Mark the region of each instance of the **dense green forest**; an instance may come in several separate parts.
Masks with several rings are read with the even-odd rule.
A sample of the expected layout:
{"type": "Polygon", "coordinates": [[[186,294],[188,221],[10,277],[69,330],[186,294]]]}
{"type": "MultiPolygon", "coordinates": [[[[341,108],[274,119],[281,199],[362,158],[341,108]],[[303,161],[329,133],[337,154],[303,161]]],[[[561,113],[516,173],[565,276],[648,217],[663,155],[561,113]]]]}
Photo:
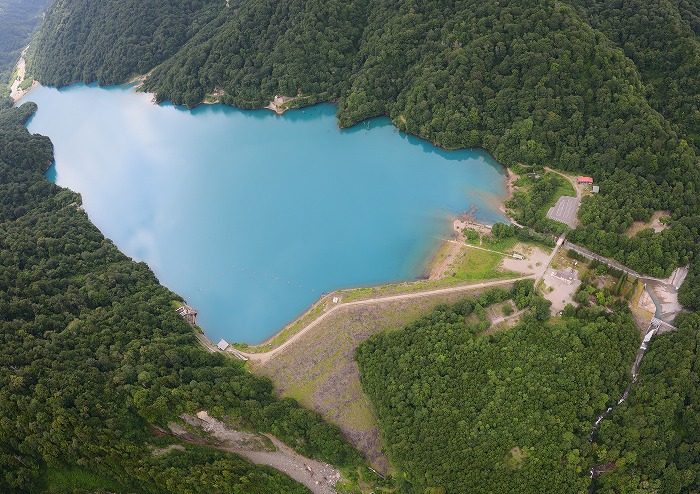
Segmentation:
{"type": "Polygon", "coordinates": [[[210,410],[213,414],[240,419],[248,427],[270,432],[301,452],[341,466],[355,466],[361,459],[334,427],[324,423],[319,415],[298,406],[293,400],[276,400],[270,381],[251,376],[240,364],[200,348],[190,327],[176,314],[171,302],[178,297],[160,285],[146,264],[134,262],[118,251],[79,210],[80,196],[48,182],[42,175],[54,157],[50,139],[29,133],[23,125],[37,107],[29,102],[17,109],[0,109],[0,372],[0,492],[40,492],[48,474],[77,469],[108,480],[109,492],[249,492],[253,493],[306,492],[305,488],[274,470],[253,465],[232,454],[193,447],[156,457],[151,454],[152,424],[163,426],[184,411],[210,410]]]}
{"type": "Polygon", "coordinates": [[[700,65],[697,60],[700,53],[700,27],[698,6],[686,0],[671,0],[651,2],[642,0],[608,1],[570,0],[581,16],[595,28],[601,31],[623,50],[626,56],[633,61],[647,89],[647,96],[652,106],[683,129],[685,135],[695,141],[700,134],[700,110],[697,99],[700,89],[700,65]]]}
{"type": "Polygon", "coordinates": [[[409,493],[576,492],[616,493],[649,492],[672,494],[697,492],[700,487],[700,318],[697,314],[684,313],[675,321],[680,331],[654,336],[643,360],[638,380],[626,401],[614,410],[589,441],[592,426],[601,411],[616,403],[630,377],[629,371],[640,339],[624,303],[613,303],[613,313],[596,305],[565,309],[562,319],[546,322],[549,305],[531,293],[531,282],[518,282],[512,291],[494,290],[474,299],[439,308],[399,331],[377,334],[358,347],[356,358],[361,370],[362,383],[377,412],[389,454],[406,477],[399,491],[409,493]],[[503,301],[511,299],[518,308],[530,306],[530,314],[513,330],[492,334],[485,313],[491,305],[502,311],[503,301]],[[595,467],[595,478],[591,483],[590,470],[595,467]]]}
{"type": "Polygon", "coordinates": [[[596,494],[628,492],[691,493],[700,491],[700,347],[699,343],[700,317],[696,314],[682,314],[676,321],[679,332],[654,337],[640,368],[639,384],[633,388],[626,403],[615,410],[602,424],[593,446],[595,462],[603,472],[596,480],[596,494]]]}
{"type": "Polygon", "coordinates": [[[495,289],[475,299],[466,299],[451,306],[442,306],[401,330],[374,335],[357,349],[356,358],[360,367],[362,384],[375,408],[389,455],[406,476],[405,492],[425,493],[542,493],[575,493],[585,491],[590,483],[588,472],[592,462],[589,434],[598,414],[618,399],[630,378],[629,372],[639,343],[639,335],[623,302],[610,313],[600,307],[568,308],[563,319],[549,322],[549,302],[533,294],[531,280],[517,282],[511,291],[495,289]],[[492,333],[484,309],[511,298],[517,308],[530,308],[520,325],[511,330],[492,333]]]}
{"type": "MultiPolygon", "coordinates": [[[[214,91],[222,102],[247,108],[264,106],[277,93],[300,97],[293,105],[337,100],[339,125],[347,127],[371,116],[388,115],[397,127],[448,148],[484,147],[504,164],[537,164],[592,175],[601,186],[601,193],[584,201],[580,212],[581,224],[572,239],[652,276],[667,276],[675,266],[689,263],[698,255],[700,212],[699,108],[700,7],[685,0],[554,1],[434,0],[423,2],[383,0],[285,0],[166,2],[162,0],[118,1],[59,0],[53,3],[36,45],[31,70],[43,83],[61,85],[76,81],[114,83],[154,69],[144,86],[159,99],[194,107],[214,91]],[[624,234],[634,221],[647,221],[655,210],[672,210],[671,229],[655,236],[646,231],[631,240],[624,234]]],[[[700,298],[686,287],[683,299],[692,307],[700,307],[700,298]]]]}
{"type": "Polygon", "coordinates": [[[124,82],[133,75],[146,73],[156,65],[175,53],[193,33],[198,31],[209,18],[207,6],[214,3],[210,0],[128,0],[106,1],[78,0],[54,0],[51,4],[31,56],[30,71],[39,76],[40,81],[53,85],[62,86],[75,82],[98,82],[103,85],[124,82]]]}
{"type": "MultiPolygon", "coordinates": [[[[0,81],[4,84],[8,81],[23,48],[27,45],[30,35],[35,29],[41,19],[41,14],[51,0],[0,0],[0,81]]],[[[0,94],[0,98],[4,98],[6,94],[3,87],[3,94],[0,94]]]]}

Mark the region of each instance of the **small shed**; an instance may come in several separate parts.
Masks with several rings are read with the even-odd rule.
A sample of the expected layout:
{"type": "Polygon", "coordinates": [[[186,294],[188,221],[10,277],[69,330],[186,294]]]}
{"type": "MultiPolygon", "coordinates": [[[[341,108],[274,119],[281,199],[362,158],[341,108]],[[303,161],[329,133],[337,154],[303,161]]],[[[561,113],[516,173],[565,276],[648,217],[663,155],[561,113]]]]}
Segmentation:
{"type": "Polygon", "coordinates": [[[593,185],[592,188],[591,192],[594,193],[599,193],[600,187],[596,185],[593,185]]]}
{"type": "Polygon", "coordinates": [[[583,176],[579,176],[578,179],[578,184],[585,184],[592,185],[593,183],[593,178],[591,177],[583,176]]]}
{"type": "Polygon", "coordinates": [[[221,339],[217,346],[221,351],[225,351],[226,349],[229,345],[230,344],[223,339],[221,339]]]}

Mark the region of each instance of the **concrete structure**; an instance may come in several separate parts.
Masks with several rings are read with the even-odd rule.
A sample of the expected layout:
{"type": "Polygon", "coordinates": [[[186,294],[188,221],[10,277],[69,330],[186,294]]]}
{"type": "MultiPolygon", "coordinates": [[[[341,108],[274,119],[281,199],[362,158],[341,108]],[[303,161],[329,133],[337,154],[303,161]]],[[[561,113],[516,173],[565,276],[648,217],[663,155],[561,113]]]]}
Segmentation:
{"type": "Polygon", "coordinates": [[[689,266],[681,267],[675,269],[672,274],[670,278],[670,282],[674,287],[677,291],[683,283],[689,271],[689,266]]]}
{"type": "Polygon", "coordinates": [[[221,339],[217,346],[221,351],[225,351],[226,349],[229,345],[230,344],[223,339],[221,339]]]}
{"type": "Polygon", "coordinates": [[[596,185],[593,185],[591,191],[593,193],[599,193],[600,187],[596,185]]]}
{"type": "Polygon", "coordinates": [[[576,272],[572,268],[568,268],[564,270],[555,270],[551,275],[564,281],[568,284],[571,284],[576,278],[576,272]]]}
{"type": "MultiPolygon", "coordinates": [[[[660,319],[653,317],[650,323],[650,333],[656,331],[660,334],[667,333],[673,331],[679,331],[676,327],[660,319]]],[[[645,344],[649,341],[645,337],[643,344],[645,344]]]]}
{"type": "Polygon", "coordinates": [[[196,324],[196,319],[197,311],[183,302],[183,305],[176,310],[177,314],[184,318],[189,324],[194,325],[196,324]]]}

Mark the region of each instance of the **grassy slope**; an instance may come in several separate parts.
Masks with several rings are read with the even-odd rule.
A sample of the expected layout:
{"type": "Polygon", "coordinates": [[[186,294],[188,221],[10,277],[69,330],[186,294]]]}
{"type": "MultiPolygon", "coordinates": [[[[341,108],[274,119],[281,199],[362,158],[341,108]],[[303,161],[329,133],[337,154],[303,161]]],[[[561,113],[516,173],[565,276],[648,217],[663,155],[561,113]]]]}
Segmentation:
{"type": "MultiPolygon", "coordinates": [[[[295,398],[303,405],[318,411],[328,420],[338,425],[353,444],[366,455],[374,467],[383,472],[389,471],[389,463],[380,440],[376,417],[368,400],[361,388],[357,366],[354,360],[355,348],[364,340],[374,334],[399,329],[439,304],[453,302],[465,296],[463,292],[405,301],[396,301],[362,307],[354,307],[341,310],[323,322],[294,345],[261,367],[252,366],[253,372],[269,377],[281,395],[295,398]]],[[[482,290],[476,289],[465,293],[477,296],[482,290]]]]}

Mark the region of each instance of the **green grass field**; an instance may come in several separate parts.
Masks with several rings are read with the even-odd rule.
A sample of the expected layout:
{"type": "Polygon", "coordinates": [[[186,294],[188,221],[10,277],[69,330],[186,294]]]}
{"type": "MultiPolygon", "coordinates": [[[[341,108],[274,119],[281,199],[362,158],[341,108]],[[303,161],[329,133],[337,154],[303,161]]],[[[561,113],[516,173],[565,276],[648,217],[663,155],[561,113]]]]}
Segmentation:
{"type": "Polygon", "coordinates": [[[563,177],[557,174],[556,174],[559,184],[555,190],[553,194],[552,198],[542,209],[545,215],[549,209],[555,205],[560,196],[565,196],[576,197],[577,193],[571,183],[563,177]]]}
{"type": "Polygon", "coordinates": [[[518,242],[518,238],[512,237],[502,239],[498,239],[491,237],[483,237],[481,246],[488,249],[495,250],[501,252],[507,252],[513,249],[518,242]]]}
{"type": "MultiPolygon", "coordinates": [[[[452,274],[445,279],[451,279],[461,281],[469,281],[482,280],[498,278],[516,277],[517,273],[509,273],[499,270],[498,267],[503,258],[503,255],[491,252],[487,252],[482,250],[466,248],[462,250],[452,267],[452,274]]],[[[491,246],[483,246],[486,248],[491,248],[491,246]]]]}

